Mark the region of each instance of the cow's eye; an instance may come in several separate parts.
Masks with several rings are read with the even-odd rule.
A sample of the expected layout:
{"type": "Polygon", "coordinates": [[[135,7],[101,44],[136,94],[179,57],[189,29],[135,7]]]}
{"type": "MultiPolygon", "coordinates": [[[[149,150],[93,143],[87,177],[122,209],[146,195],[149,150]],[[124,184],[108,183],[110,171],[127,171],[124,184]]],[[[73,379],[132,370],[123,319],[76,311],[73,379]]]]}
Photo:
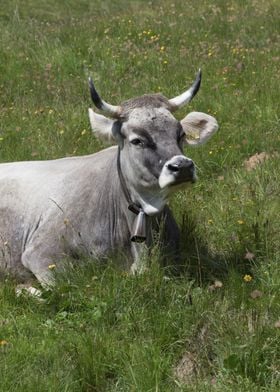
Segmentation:
{"type": "Polygon", "coordinates": [[[135,138],[131,140],[130,143],[136,146],[143,146],[144,144],[142,140],[138,138],[135,138]]]}

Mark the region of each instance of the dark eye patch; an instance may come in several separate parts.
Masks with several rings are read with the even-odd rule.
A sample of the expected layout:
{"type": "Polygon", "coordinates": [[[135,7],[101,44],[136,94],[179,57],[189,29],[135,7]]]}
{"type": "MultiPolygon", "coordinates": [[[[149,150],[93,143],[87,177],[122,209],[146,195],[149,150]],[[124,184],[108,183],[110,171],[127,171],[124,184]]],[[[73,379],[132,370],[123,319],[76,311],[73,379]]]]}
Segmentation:
{"type": "Polygon", "coordinates": [[[139,135],[146,146],[152,149],[156,149],[156,145],[149,133],[145,130],[140,128],[135,128],[137,129],[133,129],[134,133],[138,134],[139,135]]]}

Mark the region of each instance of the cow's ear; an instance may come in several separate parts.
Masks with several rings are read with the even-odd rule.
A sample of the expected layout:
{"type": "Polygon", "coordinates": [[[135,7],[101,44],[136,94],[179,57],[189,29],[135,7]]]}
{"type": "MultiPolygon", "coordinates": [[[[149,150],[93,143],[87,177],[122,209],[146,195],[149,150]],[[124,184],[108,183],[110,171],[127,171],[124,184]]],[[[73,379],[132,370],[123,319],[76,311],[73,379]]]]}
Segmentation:
{"type": "Polygon", "coordinates": [[[218,124],[215,118],[207,114],[199,112],[190,112],[182,121],[181,119],[181,124],[186,135],[186,140],[187,144],[195,146],[206,143],[209,138],[216,132],[218,128],[218,124]]]}
{"type": "Polygon", "coordinates": [[[116,130],[115,124],[117,120],[113,120],[106,117],[102,115],[95,113],[90,107],[89,110],[89,117],[92,130],[95,135],[102,140],[108,143],[112,143],[119,142],[119,136],[116,130]]]}

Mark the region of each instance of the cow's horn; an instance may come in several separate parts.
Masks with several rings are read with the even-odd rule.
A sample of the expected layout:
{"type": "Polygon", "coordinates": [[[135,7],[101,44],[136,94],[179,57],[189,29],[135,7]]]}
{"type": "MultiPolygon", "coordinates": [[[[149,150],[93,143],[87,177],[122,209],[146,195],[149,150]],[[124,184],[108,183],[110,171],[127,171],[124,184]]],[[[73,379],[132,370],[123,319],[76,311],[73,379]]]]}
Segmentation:
{"type": "Polygon", "coordinates": [[[100,97],[95,88],[91,77],[89,77],[89,85],[91,97],[94,104],[97,108],[109,114],[114,117],[118,117],[120,114],[120,106],[115,106],[107,103],[103,100],[100,97]]]}
{"type": "Polygon", "coordinates": [[[200,68],[197,74],[196,79],[191,87],[186,91],[182,94],[176,97],[169,100],[169,102],[171,106],[171,110],[174,111],[191,101],[198,91],[200,87],[202,73],[200,68]]]}

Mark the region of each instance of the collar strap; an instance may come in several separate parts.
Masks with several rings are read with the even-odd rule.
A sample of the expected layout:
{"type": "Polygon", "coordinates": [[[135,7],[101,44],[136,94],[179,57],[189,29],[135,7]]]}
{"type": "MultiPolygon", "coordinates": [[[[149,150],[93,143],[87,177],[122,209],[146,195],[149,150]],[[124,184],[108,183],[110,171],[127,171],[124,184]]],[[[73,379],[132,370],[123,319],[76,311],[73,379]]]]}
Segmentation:
{"type": "Polygon", "coordinates": [[[130,194],[126,185],[125,178],[124,180],[123,174],[121,169],[120,156],[120,150],[121,152],[120,146],[118,146],[117,163],[117,168],[118,174],[120,181],[122,190],[124,194],[128,204],[128,209],[134,213],[134,214],[138,215],[142,209],[140,205],[132,201],[130,194]]]}

